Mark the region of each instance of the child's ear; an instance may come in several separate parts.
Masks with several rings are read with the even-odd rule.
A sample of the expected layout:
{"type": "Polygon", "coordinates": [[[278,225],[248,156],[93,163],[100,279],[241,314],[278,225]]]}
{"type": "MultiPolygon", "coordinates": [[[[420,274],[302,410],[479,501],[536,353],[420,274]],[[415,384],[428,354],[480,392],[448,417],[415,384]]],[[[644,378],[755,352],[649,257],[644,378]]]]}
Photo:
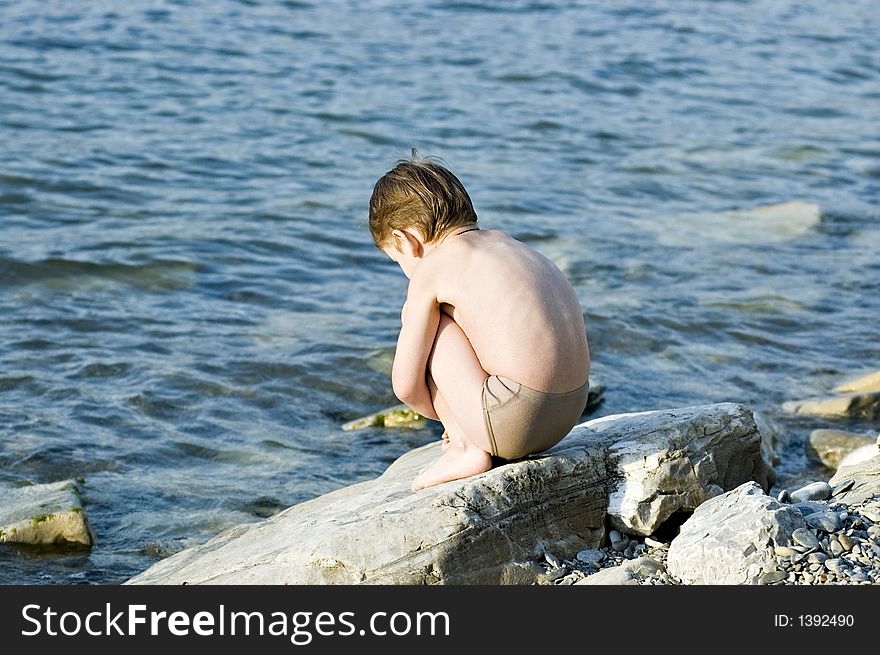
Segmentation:
{"type": "Polygon", "coordinates": [[[399,252],[418,258],[422,257],[424,253],[424,248],[419,235],[413,230],[409,228],[402,230],[393,230],[392,233],[395,239],[395,246],[399,252]]]}

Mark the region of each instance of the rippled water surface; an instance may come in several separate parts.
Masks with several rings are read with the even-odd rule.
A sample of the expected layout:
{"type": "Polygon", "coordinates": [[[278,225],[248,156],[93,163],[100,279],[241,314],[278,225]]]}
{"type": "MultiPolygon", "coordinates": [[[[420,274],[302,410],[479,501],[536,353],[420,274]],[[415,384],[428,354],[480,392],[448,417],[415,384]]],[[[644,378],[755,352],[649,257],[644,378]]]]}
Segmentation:
{"type": "MultiPolygon", "coordinates": [[[[574,282],[584,309],[595,368],[608,390],[597,415],[730,400],[747,403],[778,422],[792,438],[779,471],[782,481],[814,474],[802,455],[805,435],[832,422],[785,416],[779,405],[786,400],[824,393],[842,379],[880,366],[880,228],[877,205],[880,182],[880,13],[874,0],[828,3],[769,1],[717,2],[347,2],[130,0],[121,2],[0,0],[0,487],[84,477],[83,502],[98,539],[91,552],[51,553],[0,546],[0,583],[119,583],[166,554],[205,540],[220,530],[377,474],[404,451],[437,438],[438,430],[342,432],[340,423],[395,403],[388,376],[407,280],[372,246],[366,228],[367,201],[375,180],[412,146],[444,159],[468,187],[484,226],[506,230],[550,256],[574,282]],[[724,213],[791,201],[817,204],[820,217],[745,217],[724,213]]],[[[851,420],[840,425],[861,432],[880,427],[851,420]]]]}

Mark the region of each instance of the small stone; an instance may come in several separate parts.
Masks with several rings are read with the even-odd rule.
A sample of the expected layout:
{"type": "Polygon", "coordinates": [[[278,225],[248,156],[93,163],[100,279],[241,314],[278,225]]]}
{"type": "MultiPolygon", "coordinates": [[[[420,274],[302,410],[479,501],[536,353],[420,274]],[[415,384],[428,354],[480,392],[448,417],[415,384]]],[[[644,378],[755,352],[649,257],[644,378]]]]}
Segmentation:
{"type": "Polygon", "coordinates": [[[843,563],[839,558],[829,558],[824,563],[825,568],[829,571],[836,574],[841,572],[844,568],[843,563]]]}
{"type": "Polygon", "coordinates": [[[831,487],[827,482],[819,481],[807,485],[795,491],[790,493],[790,498],[793,503],[797,503],[814,500],[827,500],[831,495],[831,487]]]}
{"type": "Polygon", "coordinates": [[[580,577],[573,573],[560,578],[556,583],[557,585],[564,586],[571,585],[575,583],[580,577]]]}
{"type": "Polygon", "coordinates": [[[790,557],[796,554],[795,550],[789,547],[783,546],[777,546],[774,548],[774,552],[777,557],[790,557]]]}
{"type": "Polygon", "coordinates": [[[781,503],[785,503],[789,502],[790,495],[787,489],[782,489],[777,496],[777,500],[781,503]]]}
{"type": "Polygon", "coordinates": [[[841,522],[845,522],[848,518],[849,516],[848,512],[844,511],[840,511],[839,513],[838,511],[838,516],[841,521],[841,522]]]}
{"type": "Polygon", "coordinates": [[[809,526],[828,532],[834,532],[840,529],[841,525],[838,515],[834,512],[830,512],[815,513],[806,517],[806,521],[809,526]]]}
{"type": "Polygon", "coordinates": [[[820,546],[819,541],[811,531],[805,528],[799,528],[794,530],[791,536],[795,543],[809,549],[818,549],[820,546]]]}
{"type": "Polygon", "coordinates": [[[808,584],[812,584],[814,580],[814,577],[812,573],[806,572],[802,575],[803,580],[808,584]]]}
{"type": "Polygon", "coordinates": [[[873,525],[868,527],[866,531],[869,536],[876,540],[880,538],[880,525],[873,525]]]}
{"type": "Polygon", "coordinates": [[[832,488],[832,496],[840,494],[847,491],[853,487],[855,481],[852,479],[848,479],[842,483],[833,487],[832,488]]]}
{"type": "Polygon", "coordinates": [[[853,539],[845,534],[840,534],[842,535],[838,535],[838,541],[844,551],[850,551],[854,549],[855,543],[853,539]]]}
{"type": "Polygon", "coordinates": [[[644,539],[644,544],[652,548],[666,548],[668,545],[660,541],[656,540],[649,536],[644,539]]]}
{"type": "Polygon", "coordinates": [[[787,576],[786,572],[780,571],[772,571],[763,573],[759,578],[759,584],[765,584],[763,585],[772,584],[784,580],[787,576]]]}
{"type": "Polygon", "coordinates": [[[838,540],[832,540],[830,544],[830,550],[833,556],[837,557],[841,555],[845,550],[838,540]]]}
{"type": "Polygon", "coordinates": [[[828,558],[827,554],[820,552],[812,552],[807,557],[807,561],[811,564],[818,565],[822,565],[828,558]]]}
{"type": "Polygon", "coordinates": [[[563,565],[560,559],[551,553],[545,551],[544,558],[548,564],[555,569],[559,568],[563,566],[563,565]]]}
{"type": "Polygon", "coordinates": [[[612,549],[617,552],[623,552],[629,544],[629,538],[622,535],[616,530],[611,530],[609,533],[609,538],[611,542],[612,549]]]}
{"type": "Polygon", "coordinates": [[[791,571],[786,578],[788,581],[793,583],[796,582],[798,577],[796,573],[792,572],[791,571]]]}
{"type": "Polygon", "coordinates": [[[584,550],[577,553],[576,559],[581,562],[590,565],[597,565],[605,559],[605,554],[603,551],[596,549],[591,549],[589,550],[584,550]]]}
{"type": "Polygon", "coordinates": [[[871,578],[866,574],[861,572],[855,574],[850,577],[851,580],[858,582],[870,582],[871,578]]]}
{"type": "Polygon", "coordinates": [[[555,568],[548,572],[547,575],[548,580],[553,581],[560,579],[568,575],[568,571],[566,567],[558,567],[560,568],[555,568]]]}

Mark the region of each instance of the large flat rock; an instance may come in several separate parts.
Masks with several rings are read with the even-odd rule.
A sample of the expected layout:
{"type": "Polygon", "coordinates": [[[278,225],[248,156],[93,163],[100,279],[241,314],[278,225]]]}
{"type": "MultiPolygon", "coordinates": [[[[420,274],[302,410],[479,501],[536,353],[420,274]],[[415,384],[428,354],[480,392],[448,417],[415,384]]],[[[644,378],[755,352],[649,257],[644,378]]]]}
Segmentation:
{"type": "Polygon", "coordinates": [[[295,506],[265,520],[232,528],[203,544],[160,561],[129,581],[133,584],[356,584],[527,584],[536,581],[535,567],[529,564],[547,552],[575,552],[598,547],[606,520],[632,533],[649,534],[677,510],[692,510],[717,489],[731,489],[746,481],[757,480],[766,490],[772,483],[773,470],[761,456],[761,436],[750,411],[739,404],[722,404],[605,417],[577,425],[563,441],[545,454],[494,468],[480,475],[411,493],[410,481],[439,455],[439,442],[405,453],[377,479],[346,487],[295,506]]]}
{"type": "Polygon", "coordinates": [[[40,545],[53,544],[57,545],[72,544],[91,546],[93,541],[91,530],[84,514],[75,483],[70,480],[60,482],[2,489],[3,502],[0,506],[0,542],[40,545]]]}

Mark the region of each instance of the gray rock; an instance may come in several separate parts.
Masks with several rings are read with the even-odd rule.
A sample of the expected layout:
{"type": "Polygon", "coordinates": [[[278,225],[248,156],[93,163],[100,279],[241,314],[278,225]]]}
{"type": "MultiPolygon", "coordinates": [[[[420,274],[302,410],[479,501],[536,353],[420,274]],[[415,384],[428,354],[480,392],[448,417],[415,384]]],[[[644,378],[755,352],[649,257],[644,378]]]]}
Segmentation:
{"type": "Polygon", "coordinates": [[[548,580],[555,581],[567,576],[569,572],[567,568],[563,566],[549,570],[547,576],[548,580]]]}
{"type": "Polygon", "coordinates": [[[411,493],[411,480],[439,456],[439,441],[410,452],[394,462],[380,478],[347,487],[295,506],[262,521],[232,528],[205,543],[165,558],[128,582],[134,584],[218,583],[223,584],[531,584],[539,579],[525,562],[539,560],[546,551],[569,553],[598,547],[606,519],[626,532],[650,534],[674,512],[691,510],[702,501],[708,484],[730,488],[754,477],[766,485],[773,473],[760,454],[760,436],[749,410],[740,405],[724,404],[603,417],[576,426],[564,440],[547,453],[495,467],[484,474],[411,493]]]}
{"type": "Polygon", "coordinates": [[[798,414],[831,418],[842,418],[846,417],[872,420],[880,414],[880,391],[871,393],[851,394],[826,398],[817,398],[798,401],[791,401],[783,404],[783,409],[798,414]]]}
{"type": "Polygon", "coordinates": [[[844,481],[838,485],[832,488],[832,497],[842,493],[847,491],[854,486],[854,479],[849,479],[844,481]]]}
{"type": "Polygon", "coordinates": [[[827,570],[836,573],[840,573],[845,567],[842,560],[838,558],[830,558],[824,561],[824,565],[827,570]]]}
{"type": "Polygon", "coordinates": [[[670,545],[667,560],[668,572],[686,584],[740,584],[756,582],[764,565],[775,565],[774,547],[789,545],[793,530],[804,527],[804,519],[798,511],[764,494],[759,486],[753,482],[744,484],[731,491],[703,503],[682,526],[670,545]]]}
{"type": "Polygon", "coordinates": [[[828,429],[819,429],[811,432],[805,446],[805,451],[808,458],[835,470],[838,468],[843,457],[861,447],[874,444],[874,439],[865,435],[849,433],[828,429]]]}
{"type": "Polygon", "coordinates": [[[758,583],[764,585],[771,584],[785,580],[787,576],[786,572],[782,571],[770,571],[762,574],[759,578],[758,583]]]}
{"type": "Polygon", "coordinates": [[[776,546],[774,549],[774,553],[777,557],[782,558],[788,558],[798,553],[792,547],[784,546],[776,546]]]}
{"type": "Polygon", "coordinates": [[[637,584],[649,577],[656,574],[665,573],[666,569],[663,564],[649,557],[638,557],[640,558],[625,561],[620,565],[603,569],[596,573],[589,575],[574,584],[578,585],[632,585],[637,584]]]}
{"type": "Polygon", "coordinates": [[[829,551],[830,549],[832,556],[839,557],[845,550],[838,540],[831,540],[829,551]]]}
{"type": "Polygon", "coordinates": [[[790,493],[791,503],[800,503],[808,501],[818,501],[828,499],[831,495],[831,487],[827,482],[819,481],[807,485],[790,493]]]}
{"type": "Polygon", "coordinates": [[[596,549],[590,549],[578,552],[576,556],[577,560],[583,563],[596,566],[605,559],[605,554],[602,550],[596,549]]]}
{"type": "Polygon", "coordinates": [[[76,482],[69,480],[52,483],[1,489],[3,501],[0,507],[0,542],[39,545],[56,544],[76,544],[90,547],[94,541],[91,529],[83,510],[76,482]]]}
{"type": "Polygon", "coordinates": [[[547,552],[544,554],[544,558],[549,565],[554,568],[558,568],[562,566],[561,560],[557,557],[551,553],[547,552]]]}
{"type": "MultiPolygon", "coordinates": [[[[775,482],[775,471],[761,453],[761,435],[752,416],[743,415],[732,420],[720,415],[715,427],[704,424],[696,435],[690,423],[682,422],[680,433],[644,430],[638,440],[619,439],[611,445],[610,456],[617,459],[615,468],[623,473],[621,481],[609,495],[609,520],[612,527],[629,534],[650,535],[676,511],[693,511],[713,492],[713,484],[726,491],[750,480],[757,481],[765,491],[775,482]],[[722,441],[746,452],[742,462],[724,453],[722,441]],[[723,429],[728,435],[719,439],[715,429],[723,429]],[[707,449],[704,453],[696,449],[702,446],[707,449]],[[725,430],[722,426],[729,422],[730,426],[725,430]]],[[[607,417],[590,422],[600,434],[603,428],[601,421],[615,418],[607,417]]],[[[656,422],[653,411],[643,415],[648,422],[656,422]]]]}
{"type": "Polygon", "coordinates": [[[794,508],[801,512],[804,517],[808,516],[817,512],[823,512],[828,511],[828,505],[826,504],[814,501],[807,501],[805,502],[801,502],[793,505],[794,508]]]}
{"type": "Polygon", "coordinates": [[[819,512],[813,513],[806,517],[806,521],[809,526],[829,533],[834,532],[840,529],[841,523],[838,515],[834,512],[829,511],[827,512],[819,512]]]}
{"type": "Polygon", "coordinates": [[[664,542],[654,539],[650,537],[645,537],[644,542],[646,546],[653,548],[664,548],[668,546],[664,542]]]}
{"type": "Polygon", "coordinates": [[[787,489],[782,489],[777,496],[777,500],[781,503],[789,502],[790,498],[790,495],[787,489]]]}
{"type": "Polygon", "coordinates": [[[629,538],[623,535],[616,530],[611,530],[609,533],[609,539],[613,550],[617,552],[623,552],[629,544],[629,538]]]}
{"type": "Polygon", "coordinates": [[[849,490],[835,495],[835,500],[852,507],[870,500],[876,493],[880,493],[880,452],[873,457],[850,466],[840,466],[829,482],[833,488],[849,480],[853,480],[853,485],[849,490]]]}

